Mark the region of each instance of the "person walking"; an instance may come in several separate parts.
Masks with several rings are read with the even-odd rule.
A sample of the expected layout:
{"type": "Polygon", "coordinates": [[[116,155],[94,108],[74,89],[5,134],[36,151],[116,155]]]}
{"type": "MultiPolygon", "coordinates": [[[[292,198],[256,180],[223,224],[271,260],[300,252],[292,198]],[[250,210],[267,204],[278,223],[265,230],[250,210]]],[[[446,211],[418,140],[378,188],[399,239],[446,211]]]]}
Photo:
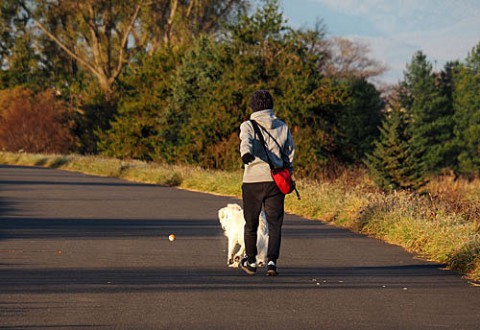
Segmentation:
{"type": "Polygon", "coordinates": [[[240,153],[244,166],[244,171],[242,187],[242,194],[245,223],[244,235],[246,254],[239,264],[239,268],[249,275],[255,275],[257,268],[256,260],[257,250],[257,231],[259,224],[259,216],[263,206],[268,224],[269,236],[267,258],[267,275],[272,276],[278,275],[277,260],[280,254],[281,232],[284,216],[284,202],[285,196],[278,188],[272,177],[268,157],[275,168],[288,167],[291,173],[293,169],[294,145],[290,130],[286,124],[275,116],[273,109],[274,104],[272,95],[266,90],[257,90],[251,95],[250,106],[252,112],[249,120],[243,122],[240,126],[240,153]],[[262,140],[257,133],[262,134],[266,147],[262,146],[262,140]]]}

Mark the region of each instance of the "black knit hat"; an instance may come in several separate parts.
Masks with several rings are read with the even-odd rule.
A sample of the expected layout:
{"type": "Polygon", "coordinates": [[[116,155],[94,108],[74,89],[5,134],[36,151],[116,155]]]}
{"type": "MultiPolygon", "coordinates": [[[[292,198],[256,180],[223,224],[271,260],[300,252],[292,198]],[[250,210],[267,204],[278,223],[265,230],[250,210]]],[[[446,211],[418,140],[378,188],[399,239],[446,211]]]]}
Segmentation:
{"type": "Polygon", "coordinates": [[[253,93],[253,94],[250,101],[250,106],[253,111],[258,111],[268,109],[273,109],[273,98],[271,94],[266,90],[258,90],[253,93]]]}

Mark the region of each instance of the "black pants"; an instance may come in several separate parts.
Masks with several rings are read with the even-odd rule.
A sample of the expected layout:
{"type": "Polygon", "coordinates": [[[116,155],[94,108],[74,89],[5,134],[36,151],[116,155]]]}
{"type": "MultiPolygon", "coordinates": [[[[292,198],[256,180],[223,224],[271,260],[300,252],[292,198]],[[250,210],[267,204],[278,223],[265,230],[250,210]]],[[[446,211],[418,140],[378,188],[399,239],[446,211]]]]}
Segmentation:
{"type": "Polygon", "coordinates": [[[242,188],[243,205],[246,224],[244,234],[246,253],[249,263],[256,262],[257,248],[256,244],[257,240],[257,231],[259,224],[259,216],[263,205],[268,224],[269,237],[267,257],[268,261],[272,261],[276,262],[279,256],[281,241],[281,228],[283,223],[284,213],[284,202],[285,196],[278,188],[274,182],[261,182],[257,183],[243,183],[242,188]]]}

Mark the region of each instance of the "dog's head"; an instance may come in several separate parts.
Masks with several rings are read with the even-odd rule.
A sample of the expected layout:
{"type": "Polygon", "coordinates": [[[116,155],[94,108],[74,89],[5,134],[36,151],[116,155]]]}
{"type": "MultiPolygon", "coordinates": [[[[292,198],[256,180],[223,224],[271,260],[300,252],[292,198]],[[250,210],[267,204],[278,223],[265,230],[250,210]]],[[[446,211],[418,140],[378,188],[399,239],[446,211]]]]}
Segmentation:
{"type": "Polygon", "coordinates": [[[218,215],[220,222],[221,225],[224,230],[227,228],[228,223],[232,217],[233,214],[237,213],[243,209],[237,204],[228,204],[226,207],[222,208],[218,211],[218,215]]]}

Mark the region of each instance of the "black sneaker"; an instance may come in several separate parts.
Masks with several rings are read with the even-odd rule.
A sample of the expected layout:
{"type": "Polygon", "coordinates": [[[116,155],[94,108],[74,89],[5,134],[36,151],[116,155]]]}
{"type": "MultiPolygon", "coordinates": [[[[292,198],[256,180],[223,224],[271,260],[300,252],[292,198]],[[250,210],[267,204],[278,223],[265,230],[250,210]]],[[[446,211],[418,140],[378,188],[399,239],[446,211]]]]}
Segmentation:
{"type": "Polygon", "coordinates": [[[277,268],[275,262],[271,261],[269,261],[267,265],[267,270],[266,275],[269,276],[277,276],[278,274],[277,268]]]}
{"type": "Polygon", "coordinates": [[[249,275],[255,275],[257,268],[255,263],[251,264],[248,261],[246,257],[242,259],[239,264],[239,268],[249,275]]]}

